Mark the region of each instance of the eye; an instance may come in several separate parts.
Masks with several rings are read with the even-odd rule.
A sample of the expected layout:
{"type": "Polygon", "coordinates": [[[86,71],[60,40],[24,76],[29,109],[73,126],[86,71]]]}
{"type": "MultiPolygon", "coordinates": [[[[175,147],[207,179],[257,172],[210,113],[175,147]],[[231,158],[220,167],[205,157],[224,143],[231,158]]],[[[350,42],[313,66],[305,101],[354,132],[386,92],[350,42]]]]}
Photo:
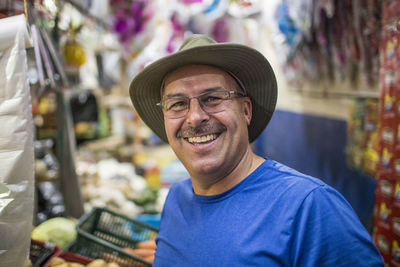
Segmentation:
{"type": "Polygon", "coordinates": [[[204,98],[203,97],[204,102],[214,102],[220,100],[221,100],[221,98],[214,96],[208,96],[204,98]]]}
{"type": "Polygon", "coordinates": [[[187,101],[180,99],[181,100],[174,99],[170,99],[170,100],[166,102],[166,110],[178,111],[183,110],[187,108],[187,101]]]}
{"type": "Polygon", "coordinates": [[[218,92],[214,92],[206,94],[201,97],[201,102],[206,105],[215,105],[220,103],[225,99],[225,95],[218,92]]]}

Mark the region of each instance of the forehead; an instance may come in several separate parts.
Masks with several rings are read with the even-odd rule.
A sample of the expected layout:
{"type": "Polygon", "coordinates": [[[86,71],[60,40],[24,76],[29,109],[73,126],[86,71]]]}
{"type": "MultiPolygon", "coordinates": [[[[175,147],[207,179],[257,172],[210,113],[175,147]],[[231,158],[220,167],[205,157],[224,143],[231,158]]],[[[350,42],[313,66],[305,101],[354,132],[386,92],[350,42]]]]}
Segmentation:
{"type": "Polygon", "coordinates": [[[168,93],[176,89],[189,88],[192,90],[208,89],[216,86],[220,86],[228,88],[235,86],[235,82],[229,74],[223,70],[216,67],[205,65],[186,65],[175,70],[167,74],[164,80],[164,84],[163,93],[168,93]]]}

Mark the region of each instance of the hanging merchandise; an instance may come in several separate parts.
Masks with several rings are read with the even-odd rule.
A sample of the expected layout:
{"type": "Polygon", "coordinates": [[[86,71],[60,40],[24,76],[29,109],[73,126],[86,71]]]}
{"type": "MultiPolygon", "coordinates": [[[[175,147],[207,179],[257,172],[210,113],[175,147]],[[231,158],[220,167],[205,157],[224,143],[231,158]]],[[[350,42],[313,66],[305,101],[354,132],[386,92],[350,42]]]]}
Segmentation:
{"type": "MultiPolygon", "coordinates": [[[[287,1],[282,1],[276,6],[275,15],[274,13],[276,28],[277,28],[276,32],[277,37],[272,40],[276,40],[276,46],[279,46],[281,51],[280,55],[278,59],[281,63],[283,65],[283,69],[287,77],[287,78],[292,77],[287,81],[297,80],[297,76],[299,76],[299,73],[305,69],[301,66],[307,64],[314,61],[311,61],[313,57],[307,56],[302,57],[309,60],[302,61],[292,56],[296,50],[295,48],[299,45],[300,37],[299,31],[297,27],[294,22],[289,15],[289,11],[288,10],[289,6],[287,1]],[[289,75],[290,72],[293,75],[289,75]]],[[[306,53],[306,49],[302,49],[304,50],[299,50],[299,54],[300,52],[306,53]]]]}
{"type": "Polygon", "coordinates": [[[289,16],[293,21],[294,25],[300,30],[305,39],[310,40],[311,38],[310,33],[310,29],[312,26],[312,16],[311,16],[313,9],[313,0],[287,0],[281,3],[287,7],[288,11],[287,11],[289,16]]]}
{"type": "Polygon", "coordinates": [[[56,136],[56,120],[55,116],[56,108],[56,98],[55,93],[50,90],[45,90],[41,95],[41,96],[37,101],[38,103],[36,108],[33,113],[34,117],[34,120],[36,128],[36,137],[39,141],[40,139],[55,138],[56,136]]]}
{"type": "Polygon", "coordinates": [[[66,216],[65,212],[64,199],[57,185],[59,184],[57,180],[55,181],[37,181],[36,186],[36,203],[37,203],[35,211],[36,212],[34,220],[34,225],[40,224],[44,221],[48,220],[50,218],[61,216],[66,216]]]}
{"type": "Polygon", "coordinates": [[[116,33],[119,37],[121,44],[126,55],[131,58],[135,58],[149,43],[153,38],[153,30],[155,26],[153,1],[149,0],[131,0],[127,1],[123,0],[110,0],[109,4],[112,14],[112,31],[116,33]]]}
{"type": "Polygon", "coordinates": [[[348,38],[348,36],[355,36],[352,20],[353,14],[352,1],[337,1],[335,6],[336,10],[342,10],[339,12],[335,12],[332,19],[331,32],[330,31],[332,46],[331,51],[332,55],[333,73],[335,81],[345,81],[347,78],[352,84],[356,84],[357,76],[357,70],[356,72],[358,57],[356,38],[348,38]]]}
{"type": "Polygon", "coordinates": [[[221,12],[222,10],[224,14],[225,12],[225,7],[229,6],[228,5],[228,0],[213,0],[213,2],[208,6],[204,9],[204,13],[207,14],[212,13],[218,17],[221,16],[216,14],[219,14],[217,13],[222,14],[221,12]]]}
{"type": "Polygon", "coordinates": [[[230,0],[231,3],[228,9],[228,13],[232,16],[238,18],[242,18],[254,15],[261,13],[262,9],[261,8],[261,0],[230,0]]]}
{"type": "Polygon", "coordinates": [[[176,51],[183,42],[184,40],[184,33],[185,29],[184,24],[180,21],[178,12],[173,12],[170,18],[171,27],[172,29],[172,33],[169,40],[168,41],[166,48],[167,53],[171,53],[176,51]]]}
{"type": "Polygon", "coordinates": [[[52,181],[58,178],[59,163],[53,152],[53,147],[54,143],[52,139],[45,139],[43,140],[37,140],[34,142],[35,162],[35,179],[37,182],[52,181]]]}
{"type": "Polygon", "coordinates": [[[172,29],[172,33],[168,41],[166,48],[166,52],[169,54],[176,51],[181,45],[188,34],[195,33],[203,33],[209,29],[210,25],[210,14],[214,12],[217,8],[219,1],[202,0],[178,0],[172,2],[170,9],[170,13],[169,17],[170,27],[172,29]],[[199,21],[201,25],[197,25],[199,21]]]}
{"type": "Polygon", "coordinates": [[[330,0],[326,1],[320,0],[315,1],[305,0],[300,1],[282,0],[277,8],[276,22],[279,27],[278,37],[274,39],[281,52],[282,48],[282,38],[284,39],[283,52],[279,55],[288,79],[299,86],[300,81],[311,81],[326,84],[328,93],[333,82],[350,82],[352,91],[362,88],[364,90],[375,90],[377,86],[379,63],[379,49],[381,9],[382,1],[376,0],[371,1],[367,0],[337,1],[330,0]]]}
{"type": "Polygon", "coordinates": [[[400,266],[400,167],[400,85],[400,18],[400,1],[384,1],[383,5],[382,30],[380,50],[381,52],[381,64],[379,84],[380,92],[380,127],[379,133],[380,151],[380,161],[378,169],[378,175],[375,202],[376,215],[375,220],[374,241],[378,247],[386,263],[391,266],[400,266]]]}
{"type": "Polygon", "coordinates": [[[276,16],[277,22],[280,30],[284,36],[286,41],[288,45],[291,49],[295,49],[299,41],[300,36],[299,34],[299,30],[290,16],[289,17],[288,4],[284,1],[283,0],[279,7],[277,9],[276,16]]]}
{"type": "Polygon", "coordinates": [[[379,54],[380,23],[381,9],[381,1],[377,0],[353,0],[354,13],[353,22],[355,26],[355,32],[360,54],[359,64],[360,66],[361,77],[368,86],[375,86],[378,80],[379,60],[378,54],[379,54]]]}
{"type": "Polygon", "coordinates": [[[211,31],[211,34],[212,38],[218,42],[228,42],[230,39],[230,35],[229,37],[230,31],[228,24],[228,20],[226,17],[222,17],[215,20],[215,21],[211,31]]]}
{"type": "Polygon", "coordinates": [[[82,28],[82,24],[77,26],[75,25],[71,22],[69,26],[67,40],[64,45],[63,48],[63,55],[67,69],[77,69],[85,63],[86,59],[86,55],[83,46],[79,43],[77,39],[77,35],[82,28]]]}
{"type": "Polygon", "coordinates": [[[171,10],[174,10],[183,16],[186,16],[186,20],[189,20],[190,18],[191,17],[202,13],[206,10],[212,5],[214,1],[212,0],[177,0],[173,1],[173,6],[171,10]]]}
{"type": "Polygon", "coordinates": [[[94,94],[89,90],[80,90],[72,94],[70,98],[70,102],[72,118],[74,126],[75,134],[78,144],[84,141],[92,139],[98,138],[99,134],[99,129],[98,131],[99,123],[99,110],[96,98],[94,94]]]}
{"type": "Polygon", "coordinates": [[[190,31],[194,33],[199,33],[207,35],[211,37],[219,43],[230,42],[235,42],[244,44],[253,47],[261,43],[260,29],[260,25],[262,18],[261,13],[262,15],[261,1],[241,1],[222,0],[218,1],[214,1],[210,4],[200,13],[191,16],[187,26],[190,31]]]}
{"type": "Polygon", "coordinates": [[[331,3],[333,1],[325,1],[329,3],[329,4],[322,5],[319,1],[321,7],[317,6],[314,14],[315,16],[314,20],[315,22],[315,36],[317,45],[321,58],[321,62],[320,66],[322,69],[322,76],[330,82],[334,81],[333,73],[332,50],[332,44],[331,35],[333,22],[332,20],[332,16],[334,9],[331,3]]]}

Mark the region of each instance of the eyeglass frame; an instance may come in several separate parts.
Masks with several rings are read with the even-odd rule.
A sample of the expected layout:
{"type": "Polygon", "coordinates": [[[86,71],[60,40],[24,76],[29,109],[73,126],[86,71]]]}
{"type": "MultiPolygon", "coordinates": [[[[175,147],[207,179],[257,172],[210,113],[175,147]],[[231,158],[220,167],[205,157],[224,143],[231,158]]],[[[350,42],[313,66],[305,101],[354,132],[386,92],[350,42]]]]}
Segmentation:
{"type": "MultiPolygon", "coordinates": [[[[204,112],[209,113],[211,113],[205,110],[204,109],[204,103],[198,99],[200,97],[213,92],[227,92],[228,94],[228,98],[226,99],[222,99],[222,101],[230,100],[232,99],[232,95],[235,95],[240,98],[244,97],[248,97],[247,94],[241,92],[230,90],[232,91],[228,91],[223,89],[218,89],[220,90],[211,90],[203,92],[196,96],[190,97],[182,95],[178,96],[181,97],[186,100],[188,104],[186,110],[185,108],[186,112],[184,115],[176,118],[180,118],[183,117],[189,112],[190,108],[190,104],[192,99],[197,99],[199,105],[204,112]]],[[[163,101],[169,99],[162,98],[160,102],[156,103],[156,105],[160,107],[164,114],[165,109],[164,108],[163,101]]],[[[174,96],[170,97],[173,98],[173,97],[174,96]]],[[[219,113],[217,112],[216,112],[214,113],[219,113]]],[[[212,111],[211,114],[213,113],[212,111]]]]}

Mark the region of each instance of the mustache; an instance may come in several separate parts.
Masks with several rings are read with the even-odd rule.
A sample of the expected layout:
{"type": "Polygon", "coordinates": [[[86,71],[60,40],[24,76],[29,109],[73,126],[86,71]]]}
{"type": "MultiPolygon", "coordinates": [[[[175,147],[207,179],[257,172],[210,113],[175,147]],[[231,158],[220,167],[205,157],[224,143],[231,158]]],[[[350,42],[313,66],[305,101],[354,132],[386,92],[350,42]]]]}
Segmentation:
{"type": "Polygon", "coordinates": [[[184,129],[180,129],[177,133],[177,137],[180,138],[184,138],[206,134],[219,133],[224,131],[227,130],[226,126],[220,123],[216,124],[212,124],[206,123],[207,124],[202,124],[196,127],[188,127],[184,129]]]}

